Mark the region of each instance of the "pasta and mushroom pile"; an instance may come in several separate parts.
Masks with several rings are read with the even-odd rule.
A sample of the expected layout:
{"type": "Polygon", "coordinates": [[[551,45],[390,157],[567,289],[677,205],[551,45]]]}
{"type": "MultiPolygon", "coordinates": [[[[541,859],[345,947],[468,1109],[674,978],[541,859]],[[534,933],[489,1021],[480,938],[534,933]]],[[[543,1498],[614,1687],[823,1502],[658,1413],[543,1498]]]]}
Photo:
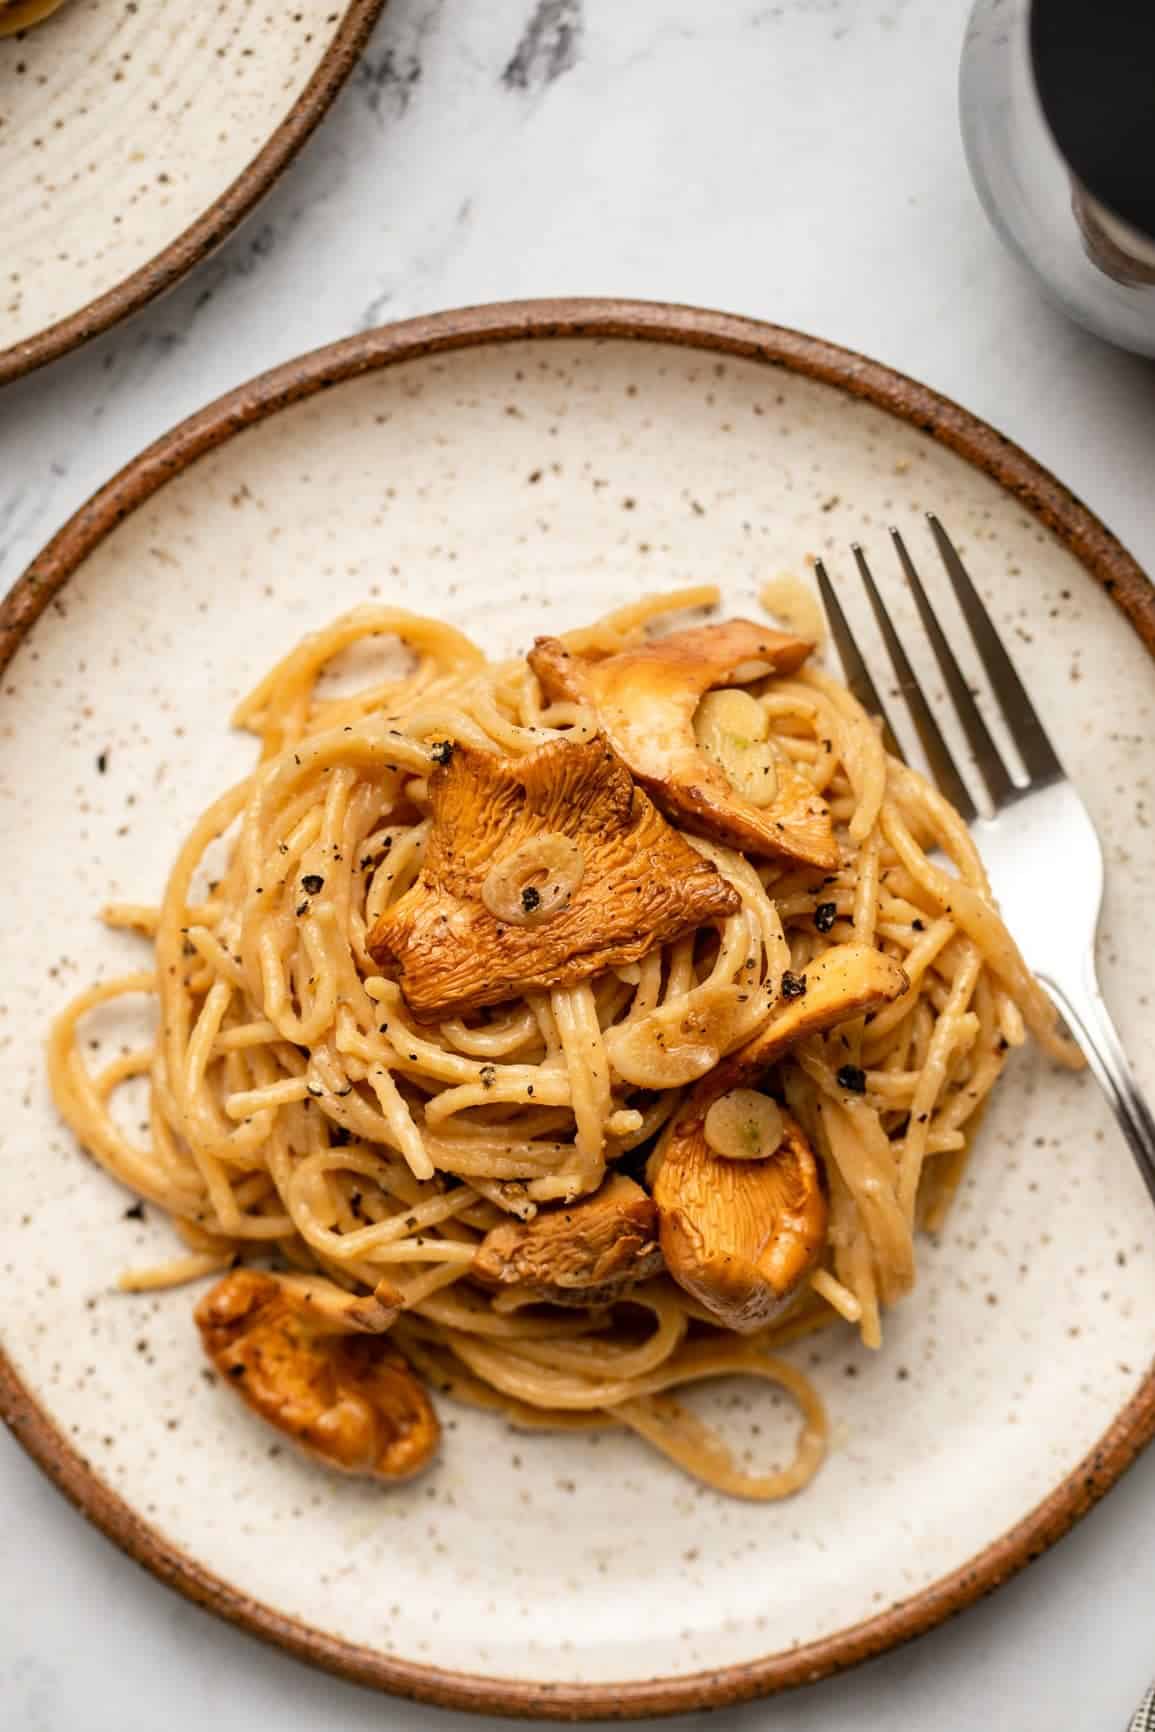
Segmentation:
{"type": "Polygon", "coordinates": [[[970,1130],[1010,1051],[1030,1032],[1060,1061],[1074,1056],[999,918],[971,837],[955,812],[916,772],[886,754],[878,728],[839,682],[812,666],[810,643],[743,619],[654,635],[664,615],[717,602],[707,589],[648,599],[568,636],[540,638],[527,657],[495,664],[447,624],[364,606],[303,640],[239,707],[234,721],[260,739],[259,763],[205,812],[180,849],[159,906],[110,906],[105,917],[152,942],[152,968],[92,987],[56,1021],[49,1067],[58,1108],[87,1150],[135,1194],[167,1212],[185,1245],[170,1265],[125,1277],[130,1289],[218,1277],[195,1310],[206,1352],[230,1388],[264,1419],[334,1466],[394,1481],[410,1476],[436,1455],[440,1430],[426,1385],[535,1428],[629,1427],[703,1482],[742,1498],[775,1499],[803,1487],[822,1463],[827,1426],[816,1390],[781,1350],[798,1336],[842,1319],[878,1348],[884,1311],[913,1287],[916,1232],[940,1226],[964,1167],[970,1130]],[[785,1390],[801,1410],[794,1454],[756,1472],[672,1392],[724,1373],[763,1378],[785,1390]],[[89,1015],[127,993],[157,1002],[153,1044],[90,1069],[89,1015]],[[399,638],[411,670],[338,696],[325,677],[346,650],[399,638]],[[147,1146],[129,1137],[114,1106],[119,1085],[143,1076],[152,1097],[147,1146]]]}

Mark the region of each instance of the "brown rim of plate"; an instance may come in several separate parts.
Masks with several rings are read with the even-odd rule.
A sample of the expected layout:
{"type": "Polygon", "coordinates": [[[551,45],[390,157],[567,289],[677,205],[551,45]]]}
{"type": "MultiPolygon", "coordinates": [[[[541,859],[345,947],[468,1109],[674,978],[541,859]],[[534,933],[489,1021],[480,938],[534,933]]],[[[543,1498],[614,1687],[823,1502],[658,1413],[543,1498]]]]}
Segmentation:
{"type": "MultiPolygon", "coordinates": [[[[359,375],[433,354],[493,343],[561,338],[626,339],[674,344],[752,360],[833,385],[886,411],[945,445],[991,477],[1065,545],[1113,598],[1155,658],[1155,587],[1112,534],[1054,477],[991,427],[930,389],[855,353],[791,330],[720,313],[654,303],[573,299],[501,304],[442,313],[358,334],[263,374],[182,423],[127,466],[80,509],[42,552],[0,606],[0,674],[49,603],[93,550],[125,516],[203,455],[268,415],[359,375]]],[[[1112,1487],[1155,1433],[1155,1367],[1085,1459],[1036,1508],[961,1568],[875,1616],[833,1635],[753,1661],[679,1677],[594,1685],[540,1683],[451,1672],[374,1652],[321,1632],[256,1601],[206,1570],[135,1513],[67,1440],[0,1352],[0,1411],[19,1442],[80,1511],[139,1563],[194,1602],[296,1656],[350,1680],[446,1707],[533,1718],[616,1720],[727,1705],[828,1676],[925,1632],[996,1588],[1053,1544],[1112,1487]]]]}
{"type": "Polygon", "coordinates": [[[155,257],[69,316],[0,351],[0,386],[20,377],[82,345],[162,294],[220,245],[252,211],[292,161],[327,112],[357,62],[386,0],[349,0],[329,47],[300,95],[250,163],[217,200],[155,257]]]}

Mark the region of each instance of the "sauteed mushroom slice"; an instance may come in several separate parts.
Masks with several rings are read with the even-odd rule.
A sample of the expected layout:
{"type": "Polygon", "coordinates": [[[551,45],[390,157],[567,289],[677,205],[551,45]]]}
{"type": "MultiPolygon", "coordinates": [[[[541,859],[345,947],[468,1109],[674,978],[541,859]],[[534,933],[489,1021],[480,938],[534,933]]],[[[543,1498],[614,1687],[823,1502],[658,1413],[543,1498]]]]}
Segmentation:
{"type": "Polygon", "coordinates": [[[807,777],[769,741],[766,713],[748,693],[724,691],[770,674],[789,674],[800,668],[812,649],[811,643],[740,619],[681,632],[602,659],[572,654],[559,639],[539,638],[528,659],[547,696],[581,702],[594,710],[599,723],[636,778],[667,813],[685,827],[748,852],[786,857],[827,870],[837,864],[838,852],[829,811],[807,777]]]}
{"type": "Polygon", "coordinates": [[[0,38],[22,31],[26,31],[47,18],[63,4],[63,0],[0,0],[0,38]]]}
{"type": "Polygon", "coordinates": [[[716,1154],[706,1141],[706,1101],[698,1100],[678,1119],[668,1136],[654,1183],[654,1199],[659,1209],[661,1245],[670,1275],[727,1327],[745,1334],[771,1323],[819,1260],[826,1240],[827,1204],[818,1164],[797,1122],[789,1114],[780,1113],[780,1141],[754,1159],[745,1150],[738,1159],[716,1154]]]}
{"type": "Polygon", "coordinates": [[[529,1223],[505,1222],[491,1230],[478,1249],[471,1269],[474,1277],[486,1287],[519,1290],[536,1300],[562,1306],[586,1306],[610,1303],[658,1272],[661,1262],[656,1205],[639,1185],[624,1175],[612,1175],[593,1196],[573,1205],[542,1211],[529,1223]]]}
{"type": "Polygon", "coordinates": [[[871,946],[850,944],[830,948],[795,981],[803,990],[784,1000],[761,1033],[704,1077],[668,1130],[653,1160],[653,1195],[659,1211],[660,1241],[670,1275],[728,1327],[747,1332],[772,1321],[820,1260],[826,1237],[827,1205],[818,1162],[796,1121],[756,1087],[771,1065],[798,1041],[900,996],[909,984],[902,968],[871,946]]]}
{"type": "Polygon", "coordinates": [[[761,1031],[726,1062],[738,1073],[749,1077],[763,1071],[799,1041],[900,997],[910,985],[902,966],[884,953],[866,944],[849,943],[830,947],[792,979],[793,996],[784,996],[761,1031]]]}
{"type": "Polygon", "coordinates": [[[400,1297],[384,1281],[367,1299],[345,1294],[327,1282],[239,1269],[222,1278],[199,1303],[194,1313],[207,1355],[218,1372],[256,1414],[327,1463],[348,1472],[394,1481],[407,1479],[425,1467],[437,1452],[440,1425],[425,1389],[384,1333],[400,1309],[400,1297]]]}
{"type": "Polygon", "coordinates": [[[413,1014],[426,1020],[447,1018],[532,991],[576,984],[603,969],[636,961],[652,948],[736,912],[741,900],[731,884],[663,819],[603,737],[584,742],[557,739],[520,758],[501,758],[458,743],[428,778],[432,820],[424,864],[414,886],[379,918],[367,943],[379,965],[396,975],[413,1014]]]}

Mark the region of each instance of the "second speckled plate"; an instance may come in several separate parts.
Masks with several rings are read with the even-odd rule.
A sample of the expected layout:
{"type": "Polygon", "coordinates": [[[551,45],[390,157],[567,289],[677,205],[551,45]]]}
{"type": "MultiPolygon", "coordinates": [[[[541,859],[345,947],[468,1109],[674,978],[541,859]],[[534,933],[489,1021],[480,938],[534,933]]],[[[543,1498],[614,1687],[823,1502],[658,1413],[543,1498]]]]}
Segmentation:
{"type": "MultiPolygon", "coordinates": [[[[124,1196],[80,1154],[54,1118],[42,1074],[42,1029],[76,983],[139,953],[95,920],[105,898],[155,896],[186,825],[251,752],[223,726],[235,698],[306,629],[369,595],[440,613],[501,653],[646,590],[716,578],[731,605],[750,607],[761,581],[862,538],[885,568],[884,526],[895,521],[932,566],[921,513],[934,506],[959,542],[1101,827],[1111,865],[1102,961],[1106,989],[1148,1087],[1155,1087],[1149,965],[1155,942],[1152,850],[1137,846],[1155,753],[1153,592],[1121,547],[1039,467],[959,410],[886,370],[793,333],[681,309],[576,302],[471,311],[366,334],[269,375],[204,412],[138,460],[67,527],[0,613],[0,802],[5,840],[0,1269],[21,1304],[4,1308],[0,1404],[23,1443],[96,1522],[161,1577],[236,1622],[348,1676],[443,1703],[510,1712],[608,1717],[728,1702],[842,1667],[927,1627],[998,1582],[1059,1535],[1116,1478],[1155,1427],[1150,1359],[1155,1236],[1144,1190],[1092,1084],[1019,1057],[984,1123],[972,1168],[942,1244],[921,1246],[922,1279],[873,1357],[839,1333],[800,1348],[833,1416],[834,1453],[812,1489],[779,1506],[740,1506],[692,1484],[629,1435],[519,1437],[490,1415],[454,1411],[436,1471],[396,1491],[339,1479],[270,1441],[244,1410],[205,1383],[187,1292],[131,1299],[113,1291],[119,1268],[165,1252],[167,1228],[126,1218],[124,1196]]],[[[737,1407],[721,1392],[726,1421],[766,1460],[791,1417],[768,1397],[737,1407]]]]}
{"type": "Polygon", "coordinates": [[[0,40],[0,384],[54,358],[103,330],[168,287],[224,239],[271,185],[318,123],[353,66],[384,0],[299,0],[290,8],[255,0],[219,0],[211,7],[179,0],[66,0],[60,10],[35,29],[0,40]]]}

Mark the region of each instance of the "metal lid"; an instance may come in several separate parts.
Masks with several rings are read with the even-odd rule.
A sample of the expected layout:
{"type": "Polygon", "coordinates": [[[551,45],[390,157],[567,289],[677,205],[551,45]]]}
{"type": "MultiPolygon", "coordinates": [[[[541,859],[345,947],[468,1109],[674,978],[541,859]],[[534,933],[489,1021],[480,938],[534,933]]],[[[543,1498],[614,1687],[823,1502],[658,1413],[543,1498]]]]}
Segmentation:
{"type": "Polygon", "coordinates": [[[1151,0],[1031,0],[1030,47],[1037,88],[1046,120],[1071,171],[1093,197],[1128,223],[1155,241],[1155,3],[1151,0]]]}

